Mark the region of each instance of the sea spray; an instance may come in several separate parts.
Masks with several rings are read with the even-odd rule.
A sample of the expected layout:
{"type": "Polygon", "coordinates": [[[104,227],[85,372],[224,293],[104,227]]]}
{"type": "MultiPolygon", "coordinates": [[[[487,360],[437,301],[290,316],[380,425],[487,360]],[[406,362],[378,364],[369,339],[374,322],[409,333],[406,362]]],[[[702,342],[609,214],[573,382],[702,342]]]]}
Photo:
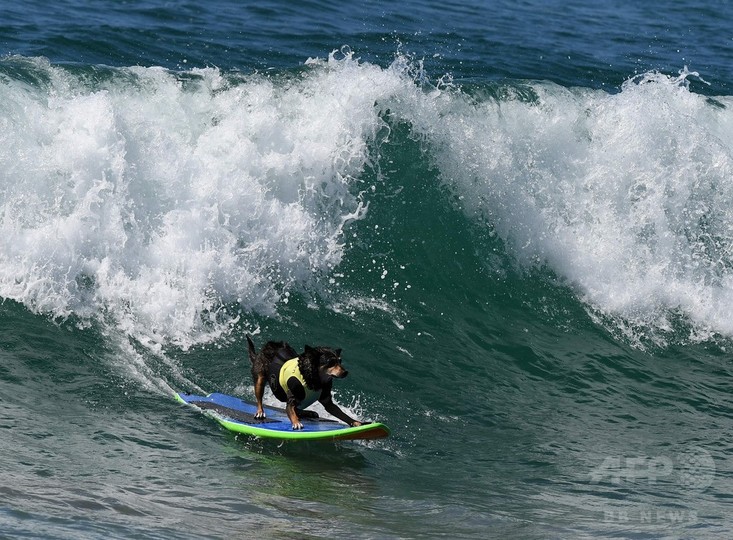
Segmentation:
{"type": "Polygon", "coordinates": [[[471,222],[496,234],[520,269],[545,268],[569,285],[593,313],[621,324],[664,333],[678,317],[689,323],[690,335],[733,334],[731,141],[733,133],[728,97],[710,98],[689,91],[687,72],[676,78],[652,72],[632,79],[617,92],[563,87],[547,82],[510,81],[469,88],[430,82],[423,65],[401,54],[386,68],[360,61],[347,48],[324,59],[309,59],[302,68],[272,77],[226,73],[212,67],[176,73],[159,68],[111,68],[82,71],[52,66],[46,60],[11,57],[3,60],[0,201],[2,208],[0,294],[53,317],[106,321],[142,343],[186,347],[220,339],[249,312],[272,317],[294,292],[328,296],[331,306],[372,306],[383,297],[351,286],[333,296],[352,242],[343,234],[360,235],[359,223],[375,199],[373,186],[364,183],[366,169],[375,170],[374,182],[388,183],[399,198],[400,174],[381,174],[380,146],[405,135],[418,141],[471,222]]]}
{"type": "Polygon", "coordinates": [[[711,99],[689,91],[685,73],[680,78],[651,73],[627,83],[619,93],[582,89],[568,89],[544,82],[511,84],[496,97],[478,101],[454,94],[436,110],[436,102],[416,116],[415,130],[425,133],[445,183],[459,195],[462,206],[472,219],[488,223],[507,243],[508,253],[524,268],[545,267],[567,282],[592,309],[623,324],[663,333],[671,328],[670,316],[680,315],[691,324],[689,336],[694,339],[712,332],[733,335],[733,156],[733,136],[728,98],[711,99]]]}
{"type": "Polygon", "coordinates": [[[112,76],[90,84],[86,78],[36,59],[7,59],[47,75],[47,86],[11,79],[0,87],[5,105],[2,163],[2,262],[0,266],[0,295],[23,303],[30,309],[64,319],[73,314],[83,321],[104,317],[141,342],[188,346],[216,339],[236,321],[238,310],[226,315],[226,305],[237,304],[245,311],[271,315],[292,290],[317,289],[319,281],[339,264],[344,252],[343,226],[362,217],[369,203],[351,185],[369,159],[369,146],[382,125],[374,100],[402,84],[398,77],[375,66],[362,66],[348,57],[308,68],[292,77],[274,81],[262,76],[226,77],[214,68],[179,74],[156,68],[117,69],[112,76]]]}

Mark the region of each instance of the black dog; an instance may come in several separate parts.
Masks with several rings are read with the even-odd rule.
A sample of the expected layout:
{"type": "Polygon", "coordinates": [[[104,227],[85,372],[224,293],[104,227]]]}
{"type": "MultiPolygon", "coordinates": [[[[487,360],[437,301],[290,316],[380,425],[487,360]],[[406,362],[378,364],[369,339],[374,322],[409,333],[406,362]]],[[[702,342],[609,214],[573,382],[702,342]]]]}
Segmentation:
{"type": "Polygon", "coordinates": [[[322,404],[327,412],[351,426],[359,426],[363,423],[353,419],[343,412],[333,401],[331,393],[333,378],[344,378],[349,373],[341,366],[341,349],[305,346],[305,351],[299,356],[287,342],[268,342],[257,354],[252,339],[247,335],[249,355],[252,365],[252,372],[257,408],[255,418],[264,418],[265,414],[262,404],[266,379],[274,395],[281,401],[287,403],[286,410],[294,430],[303,429],[300,417],[318,417],[317,413],[303,410],[317,400],[322,404]]]}

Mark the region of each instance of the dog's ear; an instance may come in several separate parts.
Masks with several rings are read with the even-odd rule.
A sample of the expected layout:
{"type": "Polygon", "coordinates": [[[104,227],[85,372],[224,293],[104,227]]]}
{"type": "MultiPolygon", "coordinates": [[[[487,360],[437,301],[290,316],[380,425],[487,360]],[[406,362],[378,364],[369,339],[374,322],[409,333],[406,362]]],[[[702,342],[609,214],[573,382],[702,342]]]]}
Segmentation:
{"type": "Polygon", "coordinates": [[[311,354],[315,352],[316,352],[314,348],[306,344],[304,348],[304,353],[307,354],[311,354]]]}
{"type": "Polygon", "coordinates": [[[341,356],[342,350],[343,349],[339,348],[335,350],[336,357],[337,356],[340,360],[341,356]]]}

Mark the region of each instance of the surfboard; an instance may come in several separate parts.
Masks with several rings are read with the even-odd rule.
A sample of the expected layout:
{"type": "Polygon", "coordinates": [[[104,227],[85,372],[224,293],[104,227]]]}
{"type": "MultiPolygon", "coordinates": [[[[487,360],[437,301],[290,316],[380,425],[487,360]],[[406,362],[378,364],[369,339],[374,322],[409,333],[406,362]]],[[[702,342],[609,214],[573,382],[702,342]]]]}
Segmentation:
{"type": "Polygon", "coordinates": [[[311,419],[307,418],[301,419],[303,430],[293,430],[285,409],[265,406],[266,419],[255,419],[256,405],[236,397],[214,392],[206,396],[181,393],[175,393],[177,400],[200,410],[213,418],[229,431],[258,437],[291,440],[351,440],[360,439],[364,440],[386,438],[390,433],[389,428],[381,423],[371,423],[356,427],[350,427],[338,421],[322,418],[311,419]]]}

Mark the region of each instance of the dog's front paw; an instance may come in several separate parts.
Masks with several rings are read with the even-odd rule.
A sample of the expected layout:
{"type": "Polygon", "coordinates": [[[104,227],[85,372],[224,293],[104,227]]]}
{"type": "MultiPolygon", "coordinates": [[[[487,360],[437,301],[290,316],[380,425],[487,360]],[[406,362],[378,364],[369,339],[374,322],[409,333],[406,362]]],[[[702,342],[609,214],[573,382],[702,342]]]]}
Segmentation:
{"type": "Polygon", "coordinates": [[[255,416],[254,414],[255,419],[265,419],[266,417],[266,413],[264,412],[265,411],[261,409],[257,411],[256,410],[255,416]]]}
{"type": "Polygon", "coordinates": [[[303,425],[301,422],[297,422],[292,424],[292,429],[295,430],[299,430],[303,429],[303,425]]]}

